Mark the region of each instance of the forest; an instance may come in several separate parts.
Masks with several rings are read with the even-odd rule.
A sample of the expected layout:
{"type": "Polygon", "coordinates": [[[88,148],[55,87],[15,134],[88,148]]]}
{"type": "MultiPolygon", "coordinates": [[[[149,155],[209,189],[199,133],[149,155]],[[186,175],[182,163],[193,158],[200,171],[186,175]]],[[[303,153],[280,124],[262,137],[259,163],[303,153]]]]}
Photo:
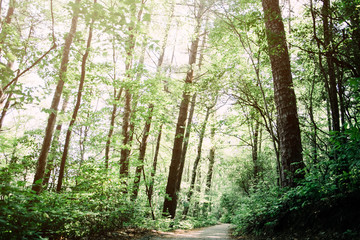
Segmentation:
{"type": "Polygon", "coordinates": [[[251,239],[360,239],[360,0],[0,0],[0,239],[104,239],[116,231],[140,231],[186,229],[214,225],[220,222],[232,224],[234,237],[247,236],[251,239]]]}

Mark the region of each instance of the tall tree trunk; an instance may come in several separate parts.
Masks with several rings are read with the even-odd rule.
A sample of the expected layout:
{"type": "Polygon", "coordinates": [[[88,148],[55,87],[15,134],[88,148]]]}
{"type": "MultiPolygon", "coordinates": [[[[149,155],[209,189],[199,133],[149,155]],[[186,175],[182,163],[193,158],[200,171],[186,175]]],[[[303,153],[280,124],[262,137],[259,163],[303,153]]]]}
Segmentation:
{"type": "MultiPolygon", "coordinates": [[[[57,157],[59,144],[59,139],[61,134],[62,126],[62,122],[61,122],[59,123],[58,123],[55,129],[55,132],[51,143],[50,152],[47,163],[46,167],[45,174],[43,181],[43,186],[48,186],[49,181],[51,176],[51,173],[56,165],[54,162],[57,157]]],[[[65,113],[65,111],[67,107],[69,99],[69,97],[67,94],[63,99],[63,105],[62,103],[61,113],[65,113]]]]}
{"type": "MultiPolygon", "coordinates": [[[[120,165],[120,177],[122,178],[126,178],[128,177],[129,165],[128,157],[130,152],[129,145],[130,134],[129,133],[130,118],[131,110],[131,99],[132,97],[129,89],[125,88],[125,105],[123,117],[122,128],[122,133],[123,139],[122,143],[123,145],[121,150],[120,165]]],[[[128,63],[127,62],[126,67],[127,71],[131,70],[130,69],[130,64],[128,63]]],[[[124,183],[127,184],[127,180],[124,180],[124,183]]],[[[130,78],[130,74],[128,74],[127,78],[130,78]]]]}
{"type": "MultiPolygon", "coordinates": [[[[90,50],[91,44],[92,39],[93,27],[95,20],[93,15],[89,28],[89,34],[88,36],[86,49],[82,59],[80,81],[78,89],[77,98],[72,117],[67,130],[63,153],[62,155],[59,173],[58,182],[56,190],[58,192],[60,192],[62,186],[65,169],[65,166],[69,149],[69,147],[71,139],[72,129],[76,121],[81,102],[82,98],[82,94],[85,80],[86,70],[86,64],[90,50]]],[[[94,4],[96,4],[97,0],[94,0],[94,4]]]]}
{"type": "Polygon", "coordinates": [[[328,92],[330,103],[332,123],[332,131],[340,131],[340,120],[339,107],[337,95],[337,84],[335,71],[334,67],[333,58],[331,51],[331,40],[332,42],[331,24],[329,23],[330,15],[330,0],[323,0],[323,6],[322,10],[323,18],[324,40],[324,47],[326,50],[325,54],[327,63],[327,72],[329,78],[325,77],[326,82],[328,78],[328,92]]]}
{"type": "Polygon", "coordinates": [[[114,99],[113,108],[110,120],[110,125],[105,148],[105,169],[107,169],[109,168],[110,150],[111,141],[114,129],[115,124],[115,120],[117,112],[117,106],[122,94],[123,88],[120,88],[120,89],[117,93],[115,88],[114,90],[114,99]]]}
{"type": "MultiPolygon", "coordinates": [[[[180,164],[179,173],[177,180],[176,188],[176,192],[179,192],[182,180],[182,177],[185,163],[188,146],[190,138],[192,123],[193,116],[195,108],[197,95],[198,94],[194,93],[191,100],[190,110],[189,112],[188,121],[185,133],[184,143],[183,144],[181,160],[180,164]]],[[[200,71],[201,69],[203,57],[203,50],[205,47],[206,39],[206,35],[204,35],[200,51],[199,61],[198,66],[200,71]]]]}
{"type": "MultiPolygon", "coordinates": [[[[129,150],[128,157],[131,153],[132,146],[133,142],[133,139],[135,134],[135,130],[137,114],[137,108],[139,101],[140,96],[138,95],[133,95],[133,100],[132,109],[130,117],[129,134],[129,150]]],[[[145,56],[147,44],[147,39],[146,37],[142,45],[141,55],[138,63],[136,69],[137,67],[136,76],[136,82],[140,82],[143,74],[143,68],[145,60],[145,56]]],[[[146,28],[148,29],[150,22],[148,22],[148,24],[146,28]]],[[[145,153],[146,151],[146,146],[145,148],[145,153]]],[[[151,108],[149,105],[149,109],[151,108]]],[[[151,121],[150,124],[151,126],[151,121]]]]}
{"type": "Polygon", "coordinates": [[[163,211],[163,215],[167,216],[169,214],[172,220],[175,216],[177,204],[177,194],[176,189],[178,177],[180,173],[179,169],[181,162],[182,150],[184,138],[184,134],[185,126],[190,98],[189,89],[193,81],[193,77],[194,71],[192,67],[196,62],[197,55],[199,42],[199,34],[201,23],[201,16],[203,15],[204,7],[203,5],[200,5],[198,12],[196,17],[197,23],[195,31],[195,38],[192,42],[190,50],[189,60],[189,64],[190,68],[187,73],[185,83],[184,91],[182,96],[175,134],[174,145],[173,144],[172,156],[167,183],[166,190],[166,194],[164,202],[163,211]]]}
{"type": "Polygon", "coordinates": [[[279,5],[278,0],[262,0],[262,4],[265,16],[265,22],[267,39],[271,64],[274,86],[274,95],[276,107],[278,115],[278,126],[280,145],[280,150],[282,166],[282,186],[296,186],[296,179],[303,178],[303,174],[297,172],[297,170],[302,169],[304,165],[302,157],[302,148],[299,124],[297,112],[296,98],[293,86],[289,56],[283,22],[279,5]]]}
{"type": "MultiPolygon", "coordinates": [[[[151,103],[149,106],[149,110],[147,118],[145,119],[145,123],[143,133],[142,140],[140,144],[138,161],[135,172],[134,178],[134,182],[132,191],[131,200],[134,201],[137,199],[142,170],[144,169],[144,161],[146,152],[147,142],[148,136],[150,131],[153,109],[154,107],[151,103]]],[[[135,126],[137,111],[138,98],[136,98],[133,103],[130,125],[130,150],[133,142],[133,138],[135,134],[135,126]]],[[[143,73],[142,69],[144,64],[147,43],[147,39],[145,39],[142,45],[141,55],[138,64],[138,69],[136,76],[136,80],[138,83],[141,79],[143,73]]],[[[150,206],[152,204],[149,202],[150,206]]]]}
{"type": "Polygon", "coordinates": [[[282,185],[282,174],[280,157],[279,150],[279,141],[277,137],[277,131],[274,126],[272,116],[268,106],[268,102],[262,84],[260,73],[260,63],[259,59],[255,60],[253,51],[247,47],[247,43],[242,35],[237,29],[233,23],[231,26],[238,36],[239,39],[242,46],[245,50],[249,56],[252,66],[256,74],[256,78],[257,84],[261,92],[261,96],[264,103],[265,113],[259,107],[255,107],[261,115],[264,121],[266,129],[269,132],[272,139],[272,142],[276,157],[277,169],[279,178],[278,185],[282,185]]]}
{"type": "Polygon", "coordinates": [[[208,120],[210,113],[210,107],[207,107],[207,109],[205,119],[203,124],[201,130],[199,138],[199,142],[198,146],[196,159],[195,159],[192,172],[190,187],[189,191],[187,195],[187,205],[186,203],[183,212],[183,217],[185,218],[187,216],[191,199],[191,197],[192,197],[195,185],[196,174],[198,166],[199,163],[201,159],[202,147],[203,141],[208,120]]]}
{"type": "MultiPolygon", "coordinates": [[[[160,127],[158,135],[157,140],[154,157],[153,159],[153,163],[149,185],[148,194],[147,192],[149,204],[151,205],[153,192],[155,173],[156,175],[157,163],[162,133],[163,123],[160,126],[160,127]]],[[[172,20],[173,19],[175,2],[173,0],[172,3],[169,16],[165,30],[165,32],[160,54],[157,65],[157,71],[158,75],[161,71],[161,68],[163,63],[167,42],[172,20]]],[[[164,86],[164,90],[168,89],[167,88],[167,83],[165,82],[164,86]]],[[[171,63],[172,65],[173,59],[172,58],[170,65],[171,63]]]]}
{"type": "Polygon", "coordinates": [[[346,117],[345,119],[346,114],[346,110],[344,98],[345,96],[345,92],[343,84],[344,77],[342,73],[341,72],[341,77],[338,78],[337,86],[338,90],[339,102],[340,108],[340,112],[341,128],[342,132],[344,130],[346,122],[346,117]]]}
{"type": "MultiPolygon", "coordinates": [[[[169,213],[171,218],[174,218],[176,210],[177,204],[177,194],[176,189],[177,181],[179,173],[179,169],[181,162],[182,148],[184,136],[184,131],[187,114],[188,107],[190,98],[188,91],[188,87],[186,86],[186,90],[183,92],[177,124],[175,134],[174,144],[173,147],[171,163],[170,167],[169,172],[166,189],[166,195],[164,202],[163,213],[166,217],[169,213]]],[[[186,85],[192,84],[193,72],[192,68],[187,75],[186,81],[186,85]]]]}
{"type": "MultiPolygon", "coordinates": [[[[129,87],[125,87],[125,104],[123,118],[122,129],[122,133],[123,139],[120,160],[120,178],[123,178],[123,183],[127,186],[127,180],[129,173],[129,159],[128,159],[130,151],[130,135],[129,131],[131,110],[131,102],[132,98],[131,93],[129,87]]],[[[126,59],[125,64],[126,76],[127,80],[133,79],[130,71],[132,69],[133,55],[134,51],[136,42],[136,26],[141,20],[142,13],[144,8],[145,1],[143,0],[141,4],[140,9],[137,15],[137,24],[134,19],[130,22],[130,26],[128,30],[129,34],[125,45],[126,53],[126,59]]],[[[132,2],[131,5],[132,19],[136,18],[136,3],[132,2]]]]}
{"type": "Polygon", "coordinates": [[[138,159],[138,163],[136,169],[134,181],[133,191],[132,198],[133,202],[137,198],[138,194],[139,186],[141,175],[141,173],[144,167],[144,162],[147,144],[147,141],[150,130],[154,106],[150,105],[149,107],[148,116],[144,127],[142,139],[140,146],[139,156],[138,159]]]}
{"type": "MultiPolygon", "coordinates": [[[[201,168],[200,166],[197,170],[197,177],[195,191],[195,196],[193,209],[192,214],[193,217],[199,217],[200,209],[199,210],[200,202],[201,191],[201,187],[202,175],[201,168]]],[[[190,202],[189,203],[190,205],[190,202]]]]}
{"type": "Polygon", "coordinates": [[[210,192],[212,183],[213,171],[215,160],[215,153],[216,149],[215,142],[215,132],[216,130],[214,126],[212,126],[211,131],[211,144],[212,144],[209,152],[209,156],[208,158],[209,162],[208,169],[206,177],[205,197],[204,209],[203,211],[207,216],[210,206],[210,192]]]}
{"type": "Polygon", "coordinates": [[[194,93],[192,97],[189,113],[187,126],[186,128],[183,146],[182,150],[182,154],[180,162],[178,178],[177,177],[176,190],[174,191],[178,192],[180,189],[184,167],[185,163],[188,146],[188,145],[190,138],[192,121],[196,103],[196,93],[194,93]]]}
{"type": "MultiPolygon", "coordinates": [[[[149,112],[144,127],[142,140],[140,146],[139,152],[138,163],[135,174],[133,190],[131,200],[136,200],[138,195],[139,185],[141,177],[141,172],[144,171],[144,161],[147,148],[147,139],[149,134],[152,121],[153,114],[154,104],[150,103],[148,106],[149,112]]],[[[157,74],[160,73],[163,62],[168,35],[170,29],[170,25],[174,9],[174,4],[172,4],[171,11],[170,20],[167,24],[165,31],[165,35],[160,55],[157,66],[157,74]]],[[[143,44],[142,52],[141,56],[139,60],[139,65],[142,69],[145,61],[145,57],[147,42],[146,38],[143,44]]],[[[149,190],[146,185],[149,205],[152,206],[151,200],[151,196],[153,189],[151,189],[151,193],[150,195],[149,190]]],[[[137,73],[137,81],[140,81],[142,75],[141,71],[137,73]]],[[[150,22],[148,22],[147,30],[148,29],[150,22]]],[[[132,135],[134,130],[134,125],[131,126],[133,126],[132,135]]],[[[150,181],[154,180],[152,176],[150,181]]],[[[143,173],[144,177],[145,179],[145,173],[143,173]]],[[[153,213],[152,211],[153,219],[154,217],[153,213]]]]}
{"type": "MultiPolygon", "coordinates": [[[[114,86],[114,91],[112,109],[112,113],[110,119],[110,125],[107,137],[105,148],[105,168],[107,171],[109,167],[110,151],[112,136],[114,131],[116,115],[117,115],[117,107],[123,91],[123,90],[122,86],[117,92],[117,88],[118,87],[114,86]]],[[[113,81],[116,82],[117,78],[117,71],[116,73],[117,67],[116,53],[115,44],[115,37],[113,37],[112,44],[112,50],[113,70],[113,81]]]]}
{"type": "Polygon", "coordinates": [[[42,180],[44,176],[48,152],[51,144],[51,141],[56,121],[56,117],[59,103],[62,93],[66,76],[67,68],[69,60],[70,47],[76,32],[77,24],[79,13],[79,8],[80,0],[76,0],[75,3],[73,16],[70,30],[65,40],[65,44],[63,50],[62,59],[59,74],[59,78],[50,109],[51,111],[49,116],[44,138],[40,154],[38,159],[35,176],[33,181],[32,190],[39,194],[41,190],[42,184],[42,180]]]}
{"type": "Polygon", "coordinates": [[[312,128],[311,138],[312,154],[311,158],[312,158],[314,163],[316,164],[318,162],[317,143],[318,134],[317,133],[317,127],[314,116],[313,101],[313,96],[315,88],[315,81],[316,77],[314,75],[312,82],[309,99],[309,105],[308,109],[310,120],[312,124],[311,128],[312,128]]]}
{"type": "MultiPolygon", "coordinates": [[[[113,109],[111,113],[109,131],[106,139],[105,150],[105,169],[108,170],[109,168],[110,153],[111,141],[112,136],[114,132],[116,114],[117,112],[118,104],[120,100],[123,90],[122,86],[117,92],[117,86],[114,85],[114,97],[113,102],[114,100],[112,107],[113,109]]],[[[114,83],[115,83],[117,79],[116,68],[117,70],[116,62],[117,64],[116,55],[115,42],[115,38],[113,35],[112,44],[112,50],[113,70],[113,79],[114,83]]]]}
{"type": "Polygon", "coordinates": [[[155,152],[154,156],[152,169],[151,173],[151,177],[149,185],[148,198],[149,202],[152,202],[153,189],[154,183],[155,173],[156,175],[157,164],[159,152],[161,139],[162,133],[163,124],[161,124],[160,127],[157,139],[156,147],[155,148],[155,152]]]}
{"type": "Polygon", "coordinates": [[[182,183],[177,182],[179,178],[180,170],[181,161],[184,138],[184,133],[190,97],[189,89],[193,81],[194,73],[193,67],[196,63],[197,53],[198,53],[200,29],[201,29],[202,18],[206,10],[205,9],[204,1],[200,1],[197,11],[195,14],[196,25],[195,28],[195,37],[192,42],[191,45],[188,63],[190,67],[188,71],[186,76],[184,89],[180,106],[179,114],[176,129],[171,161],[167,183],[166,190],[166,194],[163,207],[163,215],[166,216],[170,215],[172,219],[175,217],[177,205],[177,185],[182,183]]]}
{"type": "Polygon", "coordinates": [[[259,169],[258,156],[258,150],[259,132],[259,121],[257,118],[255,121],[255,128],[253,134],[252,152],[253,168],[253,173],[255,181],[256,183],[258,180],[259,169]]]}

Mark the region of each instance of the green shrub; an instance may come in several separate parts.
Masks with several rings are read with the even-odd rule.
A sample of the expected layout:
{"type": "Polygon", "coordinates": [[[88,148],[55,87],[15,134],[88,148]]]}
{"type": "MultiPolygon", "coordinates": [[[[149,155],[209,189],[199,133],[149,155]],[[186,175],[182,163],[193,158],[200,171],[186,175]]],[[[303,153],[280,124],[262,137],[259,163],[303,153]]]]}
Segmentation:
{"type": "Polygon", "coordinates": [[[332,148],[329,152],[330,157],[318,163],[308,170],[304,180],[295,188],[280,188],[276,186],[271,186],[258,185],[250,195],[245,195],[240,192],[233,192],[222,197],[222,206],[226,209],[222,219],[225,221],[230,221],[236,226],[235,233],[252,233],[273,232],[283,224],[284,219],[291,221],[289,216],[296,216],[305,222],[298,225],[306,225],[306,218],[311,216],[316,220],[318,212],[324,211],[325,212],[332,208],[334,204],[344,201],[352,201],[353,195],[357,198],[357,193],[359,193],[360,181],[360,134],[358,128],[352,127],[341,133],[334,134],[331,138],[331,144],[332,148]]]}
{"type": "Polygon", "coordinates": [[[2,198],[0,201],[0,239],[19,239],[49,237],[69,237],[73,238],[92,235],[106,232],[121,228],[135,223],[137,219],[138,211],[133,205],[124,199],[120,191],[91,193],[74,193],[68,192],[57,194],[58,193],[47,192],[37,195],[27,189],[22,189],[14,187],[1,190],[2,198]]]}

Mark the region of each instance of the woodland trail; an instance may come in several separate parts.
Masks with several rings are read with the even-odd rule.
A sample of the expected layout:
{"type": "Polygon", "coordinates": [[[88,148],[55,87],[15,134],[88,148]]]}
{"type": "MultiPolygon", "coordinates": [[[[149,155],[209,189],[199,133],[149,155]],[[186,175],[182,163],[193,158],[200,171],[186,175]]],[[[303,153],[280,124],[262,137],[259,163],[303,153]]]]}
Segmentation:
{"type": "Polygon", "coordinates": [[[163,232],[159,234],[144,237],[139,240],[154,240],[175,239],[186,240],[197,239],[201,239],[206,240],[204,239],[217,240],[230,240],[231,238],[229,232],[230,224],[219,224],[221,225],[217,225],[209,227],[191,230],[177,230],[173,232],[163,232]]]}

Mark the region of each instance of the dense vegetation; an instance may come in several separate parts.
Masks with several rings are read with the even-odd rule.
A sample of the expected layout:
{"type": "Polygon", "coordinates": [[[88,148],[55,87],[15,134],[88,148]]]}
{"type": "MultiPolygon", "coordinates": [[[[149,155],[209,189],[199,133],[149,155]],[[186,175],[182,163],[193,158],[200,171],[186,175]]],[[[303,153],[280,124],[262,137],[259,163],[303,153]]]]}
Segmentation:
{"type": "Polygon", "coordinates": [[[0,77],[0,239],[51,239],[107,236],[115,231],[132,228],[151,229],[191,228],[214,224],[219,221],[234,223],[236,234],[267,238],[273,236],[284,238],[356,239],[360,237],[360,89],[360,0],[333,0],[279,1],[275,0],[50,0],[0,1],[0,77]]]}

